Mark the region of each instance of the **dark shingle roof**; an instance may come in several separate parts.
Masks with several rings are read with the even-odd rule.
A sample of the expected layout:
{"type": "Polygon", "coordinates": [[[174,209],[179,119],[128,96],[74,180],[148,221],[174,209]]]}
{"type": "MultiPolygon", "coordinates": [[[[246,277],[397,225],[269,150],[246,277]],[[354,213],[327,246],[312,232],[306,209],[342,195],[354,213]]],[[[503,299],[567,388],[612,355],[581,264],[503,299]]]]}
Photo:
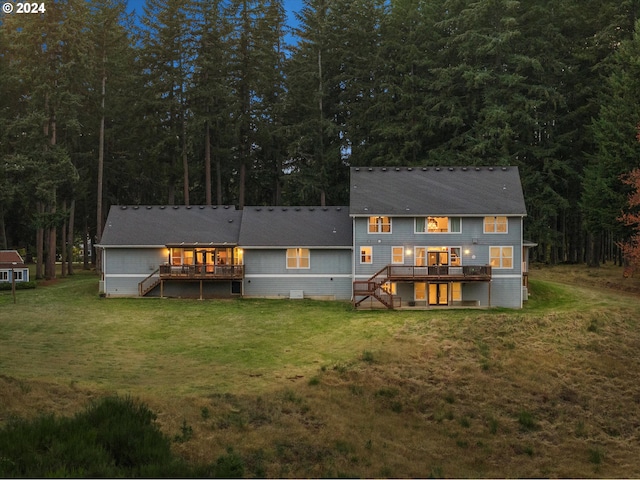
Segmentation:
{"type": "Polygon", "coordinates": [[[258,246],[275,247],[350,247],[352,243],[352,227],[348,207],[245,207],[243,211],[243,219],[240,234],[239,244],[244,247],[258,246]]]}
{"type": "Polygon", "coordinates": [[[242,212],[237,210],[232,206],[133,206],[112,206],[109,213],[100,244],[104,246],[152,246],[178,244],[182,243],[189,244],[195,243],[221,245],[226,243],[232,245],[237,244],[242,216],[242,212]]]}
{"type": "Polygon", "coordinates": [[[422,215],[527,215],[519,174],[517,167],[507,167],[386,167],[352,167],[350,181],[350,215],[403,215],[407,216],[422,215]]]}

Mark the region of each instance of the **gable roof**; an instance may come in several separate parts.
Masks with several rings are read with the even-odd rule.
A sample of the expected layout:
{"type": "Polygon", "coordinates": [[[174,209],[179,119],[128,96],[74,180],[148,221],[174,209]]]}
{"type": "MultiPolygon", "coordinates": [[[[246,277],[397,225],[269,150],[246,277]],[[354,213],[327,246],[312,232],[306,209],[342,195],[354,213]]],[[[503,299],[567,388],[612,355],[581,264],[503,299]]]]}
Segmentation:
{"type": "Polygon", "coordinates": [[[406,216],[427,215],[507,215],[526,216],[526,210],[518,168],[513,166],[506,167],[352,167],[350,179],[350,215],[355,216],[384,215],[406,216]]]}
{"type": "Polygon", "coordinates": [[[243,211],[243,220],[240,232],[239,243],[242,247],[249,248],[253,246],[260,247],[352,247],[352,227],[348,207],[245,207],[243,211]]]}
{"type": "Polygon", "coordinates": [[[237,245],[241,221],[242,212],[228,206],[112,206],[110,210],[99,246],[157,246],[186,244],[237,245]]]}
{"type": "Polygon", "coordinates": [[[24,266],[24,262],[22,258],[19,253],[15,250],[0,250],[0,268],[11,268],[15,266],[24,266]]]}

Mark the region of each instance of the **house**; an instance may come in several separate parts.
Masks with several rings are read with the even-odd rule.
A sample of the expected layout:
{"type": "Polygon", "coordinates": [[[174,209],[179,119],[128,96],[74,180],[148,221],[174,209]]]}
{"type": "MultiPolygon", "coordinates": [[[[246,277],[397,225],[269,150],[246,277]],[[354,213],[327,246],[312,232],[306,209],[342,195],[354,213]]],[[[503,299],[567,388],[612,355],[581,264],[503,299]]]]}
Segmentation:
{"type": "Polygon", "coordinates": [[[230,206],[113,206],[110,210],[99,247],[102,255],[102,268],[99,292],[109,297],[122,296],[196,296],[200,298],[217,296],[240,295],[243,275],[243,253],[237,242],[243,213],[230,206]]]}
{"type": "Polygon", "coordinates": [[[29,270],[19,253],[15,250],[0,250],[0,283],[12,282],[15,277],[15,282],[29,282],[29,270]]]}
{"type": "Polygon", "coordinates": [[[390,308],[407,305],[424,306],[499,306],[520,308],[526,293],[523,289],[523,264],[526,254],[523,245],[523,222],[526,212],[523,194],[517,167],[448,167],[384,168],[352,168],[350,182],[350,212],[354,227],[354,304],[359,305],[365,301],[374,299],[390,308]]]}
{"type": "Polygon", "coordinates": [[[352,167],[349,206],[314,207],[248,206],[241,211],[229,206],[115,206],[111,208],[99,247],[103,265],[99,291],[106,296],[143,296],[211,298],[236,296],[268,298],[309,298],[353,301],[354,305],[392,308],[405,307],[498,306],[520,308],[527,297],[527,250],[534,245],[523,241],[523,223],[526,213],[519,173],[517,167],[352,167]]]}
{"type": "Polygon", "coordinates": [[[294,297],[347,300],[351,298],[351,265],[352,249],[351,224],[347,207],[245,207],[244,211],[227,206],[114,206],[110,210],[100,245],[102,253],[102,274],[100,292],[106,296],[144,296],[214,298],[238,296],[272,298],[289,298],[294,297]]]}
{"type": "Polygon", "coordinates": [[[246,297],[282,298],[309,298],[339,300],[350,300],[352,296],[352,226],[347,207],[244,207],[239,242],[244,251],[245,274],[242,294],[246,297]]]}

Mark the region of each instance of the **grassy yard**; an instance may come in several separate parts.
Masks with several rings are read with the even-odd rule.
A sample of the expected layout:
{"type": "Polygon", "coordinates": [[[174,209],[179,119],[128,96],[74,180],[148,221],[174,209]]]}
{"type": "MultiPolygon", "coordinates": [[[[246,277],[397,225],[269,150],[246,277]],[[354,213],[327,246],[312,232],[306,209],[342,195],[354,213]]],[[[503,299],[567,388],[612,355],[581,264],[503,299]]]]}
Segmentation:
{"type": "Polygon", "coordinates": [[[113,392],[139,397],[153,409],[163,430],[175,440],[174,450],[193,462],[210,462],[231,448],[245,459],[247,476],[296,477],[360,476],[367,477],[637,477],[640,473],[640,384],[637,380],[640,369],[640,281],[622,278],[620,269],[609,267],[598,270],[566,266],[533,270],[531,282],[532,297],[523,310],[354,311],[349,304],[332,302],[257,300],[99,299],[96,277],[85,272],[33,290],[18,291],[15,306],[10,292],[0,292],[0,426],[12,416],[30,417],[47,411],[70,416],[92,399],[113,392]]]}

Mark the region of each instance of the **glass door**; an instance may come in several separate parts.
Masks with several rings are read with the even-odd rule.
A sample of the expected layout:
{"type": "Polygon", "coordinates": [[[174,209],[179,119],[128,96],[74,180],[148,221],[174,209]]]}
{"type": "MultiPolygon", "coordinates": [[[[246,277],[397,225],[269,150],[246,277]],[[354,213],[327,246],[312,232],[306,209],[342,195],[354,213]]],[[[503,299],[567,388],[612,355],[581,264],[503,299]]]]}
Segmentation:
{"type": "Polygon", "coordinates": [[[428,291],[428,301],[429,305],[448,305],[448,297],[449,285],[446,283],[430,283],[428,291]]]}

